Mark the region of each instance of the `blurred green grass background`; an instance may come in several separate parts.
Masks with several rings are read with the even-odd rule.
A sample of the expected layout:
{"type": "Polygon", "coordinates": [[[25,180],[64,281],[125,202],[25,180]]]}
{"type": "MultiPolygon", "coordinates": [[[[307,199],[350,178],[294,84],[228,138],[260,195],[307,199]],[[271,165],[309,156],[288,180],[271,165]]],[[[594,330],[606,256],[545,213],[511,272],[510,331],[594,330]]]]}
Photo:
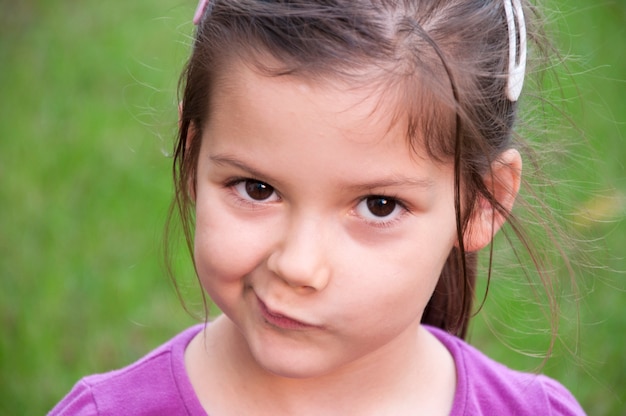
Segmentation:
{"type": "MultiPolygon", "coordinates": [[[[194,2],[151,0],[120,2],[52,0],[12,2],[2,0],[0,11],[0,163],[0,305],[0,415],[43,414],[59,400],[81,376],[120,367],[134,360],[195,321],[184,312],[164,271],[161,258],[162,232],[171,193],[169,153],[176,126],[176,82],[187,54],[194,2]]],[[[578,322],[572,302],[565,297],[563,338],[542,370],[562,381],[576,395],[590,415],[620,415],[626,407],[626,322],[623,248],[626,244],[625,202],[626,64],[621,46],[626,39],[626,3],[619,0],[582,4],[563,1],[551,3],[560,48],[575,59],[569,68],[577,85],[564,82],[565,105],[588,142],[578,156],[559,175],[572,184],[571,221],[584,239],[594,241],[598,249],[590,255],[595,265],[578,273],[581,295],[578,322]]],[[[523,278],[499,279],[495,274],[490,296],[472,331],[471,341],[491,356],[516,368],[533,371],[543,360],[515,350],[544,352],[549,335],[532,329],[537,316],[527,312],[534,306],[517,298],[524,287],[523,278]]],[[[182,247],[178,254],[182,288],[196,310],[199,303],[192,275],[182,247]]],[[[582,135],[570,128],[573,142],[582,135]]]]}

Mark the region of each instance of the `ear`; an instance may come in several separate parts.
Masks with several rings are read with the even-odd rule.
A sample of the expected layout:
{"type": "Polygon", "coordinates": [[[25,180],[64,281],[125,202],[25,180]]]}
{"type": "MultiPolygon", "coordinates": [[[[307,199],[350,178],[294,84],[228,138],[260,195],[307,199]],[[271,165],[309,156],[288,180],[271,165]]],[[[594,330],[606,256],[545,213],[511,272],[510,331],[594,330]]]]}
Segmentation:
{"type": "Polygon", "coordinates": [[[178,105],[178,128],[180,129],[182,125],[183,106],[183,102],[181,100],[178,105]]]}
{"type": "Polygon", "coordinates": [[[496,209],[490,202],[481,196],[471,215],[464,238],[465,249],[469,252],[477,251],[488,245],[507,219],[508,215],[512,209],[521,184],[522,160],[518,151],[514,149],[507,149],[491,164],[491,169],[483,178],[485,186],[504,211],[496,209]]]}
{"type": "MultiPolygon", "coordinates": [[[[197,130],[194,122],[191,122],[188,128],[186,138],[185,148],[185,152],[188,153],[194,140],[200,140],[196,137],[197,133],[197,130]]],[[[195,185],[195,176],[188,179],[187,189],[188,187],[188,192],[192,200],[195,202],[196,198],[195,185]]],[[[178,125],[179,131],[182,127],[183,102],[181,101],[178,106],[178,125]]]]}
{"type": "MultiPolygon", "coordinates": [[[[187,188],[189,196],[194,203],[196,202],[196,187],[197,165],[193,170],[193,174],[190,175],[187,181],[187,188]]],[[[187,135],[186,148],[186,153],[188,153],[191,146],[191,141],[199,139],[195,136],[197,131],[193,122],[189,126],[187,135]]]]}

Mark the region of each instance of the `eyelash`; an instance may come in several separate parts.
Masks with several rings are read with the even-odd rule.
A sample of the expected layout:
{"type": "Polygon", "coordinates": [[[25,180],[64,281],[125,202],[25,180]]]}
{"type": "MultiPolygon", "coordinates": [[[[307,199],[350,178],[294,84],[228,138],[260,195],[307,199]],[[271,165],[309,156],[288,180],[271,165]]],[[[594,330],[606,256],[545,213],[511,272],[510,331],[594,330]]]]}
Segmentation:
{"type": "MultiPolygon", "coordinates": [[[[382,194],[375,194],[367,195],[359,199],[357,205],[353,208],[351,212],[358,217],[369,226],[383,229],[391,227],[401,220],[404,215],[411,212],[403,201],[392,195],[386,195],[382,194]],[[395,205],[393,213],[396,207],[402,211],[394,215],[392,219],[385,220],[386,217],[380,217],[381,221],[368,219],[357,213],[357,209],[360,205],[371,198],[376,199],[385,199],[394,203],[395,205]]],[[[271,188],[278,198],[281,199],[280,195],[273,186],[263,181],[247,177],[236,177],[228,180],[224,183],[224,187],[230,190],[232,195],[238,204],[247,208],[261,208],[269,203],[263,200],[256,201],[242,197],[240,192],[235,188],[240,184],[248,182],[263,184],[271,188]]]]}
{"type": "Polygon", "coordinates": [[[236,189],[237,185],[247,182],[253,182],[266,185],[271,188],[280,200],[280,196],[275,189],[275,188],[263,181],[247,177],[236,177],[228,180],[224,183],[224,187],[228,189],[235,200],[237,204],[238,204],[247,208],[261,208],[269,203],[264,200],[255,201],[251,199],[247,199],[243,197],[240,192],[236,189]]]}
{"type": "MultiPolygon", "coordinates": [[[[359,201],[353,212],[363,220],[368,226],[384,229],[393,227],[396,224],[407,214],[411,212],[405,203],[400,199],[393,195],[377,194],[373,194],[362,197],[359,201]],[[380,217],[382,220],[369,220],[358,214],[356,211],[360,204],[366,202],[369,198],[380,199],[385,199],[393,202],[400,211],[387,221],[385,217],[380,217]]],[[[395,211],[395,207],[393,212],[395,211]]]]}

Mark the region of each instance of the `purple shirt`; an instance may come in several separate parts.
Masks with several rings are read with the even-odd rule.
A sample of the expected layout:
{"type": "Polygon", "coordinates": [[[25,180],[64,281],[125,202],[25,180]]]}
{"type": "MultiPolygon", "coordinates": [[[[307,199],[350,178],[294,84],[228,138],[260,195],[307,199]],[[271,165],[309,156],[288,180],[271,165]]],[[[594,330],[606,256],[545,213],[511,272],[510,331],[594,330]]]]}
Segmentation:
{"type": "MultiPolygon", "coordinates": [[[[72,390],[48,415],[54,416],[74,415],[206,415],[194,391],[185,369],[184,352],[191,339],[202,329],[203,325],[197,325],[183,332],[130,366],[110,372],[86,377],[79,381],[72,390]]],[[[460,339],[435,328],[427,328],[446,346],[454,358],[457,374],[457,383],[451,415],[584,415],[585,413],[572,395],[559,383],[543,375],[524,373],[512,370],[492,360],[460,339]]]]}

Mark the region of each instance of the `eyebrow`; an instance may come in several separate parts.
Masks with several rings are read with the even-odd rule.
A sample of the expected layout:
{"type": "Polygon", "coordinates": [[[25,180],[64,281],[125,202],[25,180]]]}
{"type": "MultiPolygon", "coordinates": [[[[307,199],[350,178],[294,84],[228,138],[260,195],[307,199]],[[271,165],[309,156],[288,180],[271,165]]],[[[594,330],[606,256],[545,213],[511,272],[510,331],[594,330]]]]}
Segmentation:
{"type": "MultiPolygon", "coordinates": [[[[348,191],[359,192],[367,192],[373,189],[388,188],[417,188],[428,189],[433,187],[435,183],[432,179],[426,178],[414,178],[397,175],[369,182],[345,184],[341,187],[348,191]]],[[[247,172],[252,176],[257,179],[274,183],[277,181],[271,179],[271,177],[257,169],[232,156],[224,154],[218,154],[209,156],[211,161],[219,165],[230,165],[247,172]]]]}
{"type": "Polygon", "coordinates": [[[373,189],[386,188],[417,188],[428,189],[434,187],[434,182],[430,179],[412,178],[401,176],[393,176],[391,177],[360,184],[361,183],[349,184],[345,186],[346,189],[354,191],[368,191],[373,189]]]}
{"type": "Polygon", "coordinates": [[[232,156],[221,154],[217,155],[211,155],[209,158],[211,161],[219,165],[228,165],[233,166],[241,170],[248,172],[252,176],[259,179],[269,179],[267,175],[256,169],[248,165],[244,162],[232,156]]]}

